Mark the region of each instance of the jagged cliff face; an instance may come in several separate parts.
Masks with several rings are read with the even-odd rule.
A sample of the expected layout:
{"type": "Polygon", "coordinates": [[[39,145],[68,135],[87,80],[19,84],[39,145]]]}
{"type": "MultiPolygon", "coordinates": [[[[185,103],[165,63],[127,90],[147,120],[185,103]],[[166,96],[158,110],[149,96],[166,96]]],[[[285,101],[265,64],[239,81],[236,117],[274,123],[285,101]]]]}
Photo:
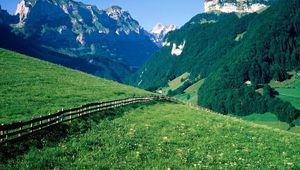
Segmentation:
{"type": "Polygon", "coordinates": [[[217,11],[227,13],[235,12],[242,13],[251,13],[259,11],[269,6],[272,0],[205,0],[205,12],[210,12],[217,11]]]}
{"type": "Polygon", "coordinates": [[[137,67],[144,63],[157,48],[147,35],[145,30],[141,27],[137,21],[133,19],[129,13],[121,8],[116,6],[111,7],[105,10],[99,10],[97,7],[70,0],[22,0],[18,5],[16,15],[19,15],[19,23],[14,26],[28,37],[35,37],[41,44],[76,57],[81,56],[88,55],[109,57],[124,63],[130,66],[137,67]]]}

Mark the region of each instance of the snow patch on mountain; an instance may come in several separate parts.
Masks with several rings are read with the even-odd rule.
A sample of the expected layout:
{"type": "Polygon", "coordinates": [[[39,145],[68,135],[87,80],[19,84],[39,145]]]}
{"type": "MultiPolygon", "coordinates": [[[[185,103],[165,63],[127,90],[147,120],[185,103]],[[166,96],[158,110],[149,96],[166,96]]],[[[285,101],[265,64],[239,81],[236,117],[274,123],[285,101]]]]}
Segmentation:
{"type": "Polygon", "coordinates": [[[80,33],[76,38],[76,39],[81,45],[85,45],[84,37],[83,33],[80,33]]]}
{"type": "Polygon", "coordinates": [[[171,52],[171,56],[172,55],[180,56],[182,53],[186,43],[186,41],[185,41],[182,43],[177,47],[177,46],[174,42],[173,45],[171,52]]]}
{"type": "Polygon", "coordinates": [[[65,3],[62,7],[63,11],[67,14],[69,14],[68,9],[68,7],[65,3]]]}
{"type": "MultiPolygon", "coordinates": [[[[15,15],[19,15],[20,21],[24,21],[26,19],[29,12],[29,7],[27,7],[25,0],[22,0],[17,6],[17,8],[15,14],[15,15]]],[[[21,22],[16,26],[21,27],[22,27],[22,26],[24,23],[25,22],[21,22]]]]}
{"type": "Polygon", "coordinates": [[[170,42],[166,41],[162,43],[162,46],[164,47],[168,47],[172,44],[170,42]]]}
{"type": "Polygon", "coordinates": [[[117,6],[114,6],[110,7],[107,9],[106,10],[107,15],[111,18],[115,20],[119,20],[120,16],[125,12],[121,7],[117,6]]]}

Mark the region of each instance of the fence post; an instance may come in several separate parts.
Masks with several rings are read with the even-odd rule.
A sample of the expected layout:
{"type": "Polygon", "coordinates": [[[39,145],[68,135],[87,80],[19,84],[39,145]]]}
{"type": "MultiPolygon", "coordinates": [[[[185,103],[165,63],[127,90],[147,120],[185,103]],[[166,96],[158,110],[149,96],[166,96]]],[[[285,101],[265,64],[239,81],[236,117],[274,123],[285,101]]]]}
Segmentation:
{"type": "MultiPolygon", "coordinates": [[[[51,118],[48,118],[48,126],[50,126],[49,123],[51,120],[51,118]]],[[[48,116],[52,115],[50,114],[52,113],[48,113],[48,116]]]]}
{"type": "Polygon", "coordinates": [[[70,114],[69,118],[71,123],[72,121],[72,112],[73,114],[72,110],[69,114],[70,114]]]}
{"type": "Polygon", "coordinates": [[[8,136],[7,133],[8,135],[8,130],[7,130],[4,132],[6,136],[5,135],[5,140],[8,140],[8,136]]]}
{"type": "MultiPolygon", "coordinates": [[[[60,117],[60,122],[62,122],[64,118],[64,114],[66,113],[62,113],[62,115],[60,117]]],[[[63,107],[61,111],[63,112],[64,111],[63,107]]]]}
{"type": "Polygon", "coordinates": [[[80,112],[79,115],[80,117],[82,113],[81,113],[83,110],[81,105],[81,109],[78,111],[80,112]]]}
{"type": "MultiPolygon", "coordinates": [[[[20,137],[22,133],[23,132],[20,132],[18,135],[18,137],[20,137]]],[[[21,131],[22,129],[23,126],[22,126],[18,129],[21,131]]],[[[23,122],[18,122],[21,123],[23,122]]]]}
{"type": "Polygon", "coordinates": [[[33,131],[32,129],[33,127],[33,123],[31,123],[30,126],[31,130],[30,128],[30,133],[34,132],[33,131]]]}
{"type": "MultiPolygon", "coordinates": [[[[0,134],[1,136],[4,135],[4,131],[2,130],[1,129],[0,134]]],[[[3,137],[2,136],[0,140],[1,143],[3,141],[3,137]]],[[[1,124],[2,127],[4,124],[1,124]]]]}
{"type": "MultiPolygon", "coordinates": [[[[40,126],[42,124],[42,120],[40,120],[39,123],[40,126]]],[[[43,128],[41,127],[38,129],[41,130],[43,128]]],[[[42,116],[43,115],[40,115],[40,119],[42,116]]]]}
{"type": "MultiPolygon", "coordinates": [[[[56,123],[60,122],[59,121],[59,116],[56,116],[56,123]]],[[[58,111],[59,113],[59,110],[58,111]]]]}

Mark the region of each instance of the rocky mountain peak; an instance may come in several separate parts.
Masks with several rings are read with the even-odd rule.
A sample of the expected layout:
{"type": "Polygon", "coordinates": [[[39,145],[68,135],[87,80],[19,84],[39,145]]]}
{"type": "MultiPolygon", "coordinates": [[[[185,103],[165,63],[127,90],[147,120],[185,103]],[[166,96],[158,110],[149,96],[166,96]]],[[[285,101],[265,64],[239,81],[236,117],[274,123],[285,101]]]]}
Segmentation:
{"type": "Polygon", "coordinates": [[[160,23],[159,23],[155,25],[151,31],[150,29],[150,33],[152,37],[151,36],[151,40],[157,44],[158,46],[162,46],[162,43],[164,38],[170,31],[174,31],[176,28],[176,26],[171,24],[172,25],[164,25],[160,23]]]}
{"type": "Polygon", "coordinates": [[[121,16],[125,13],[125,9],[124,11],[121,7],[117,6],[114,6],[110,7],[105,10],[108,16],[109,16],[113,19],[118,20],[120,17],[121,16]]]}
{"type": "Polygon", "coordinates": [[[21,24],[23,24],[25,19],[26,19],[29,11],[29,7],[26,5],[26,1],[24,0],[22,0],[17,6],[17,8],[15,14],[15,15],[19,15],[20,23],[21,24]]]}
{"type": "Polygon", "coordinates": [[[157,24],[156,24],[150,32],[150,33],[155,34],[160,34],[167,33],[176,29],[176,26],[171,24],[172,25],[164,25],[160,23],[159,23],[157,24]]]}
{"type": "Polygon", "coordinates": [[[242,13],[251,13],[259,11],[269,6],[272,0],[205,0],[205,12],[212,12],[217,11],[227,13],[235,12],[242,13]]]}

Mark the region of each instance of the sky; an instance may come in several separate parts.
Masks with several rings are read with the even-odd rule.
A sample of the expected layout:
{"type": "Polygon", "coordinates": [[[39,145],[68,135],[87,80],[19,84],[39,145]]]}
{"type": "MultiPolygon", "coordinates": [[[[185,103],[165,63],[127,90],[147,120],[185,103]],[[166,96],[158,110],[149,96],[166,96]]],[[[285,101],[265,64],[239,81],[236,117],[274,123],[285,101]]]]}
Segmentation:
{"type": "MultiPolygon", "coordinates": [[[[155,24],[160,23],[167,25],[168,24],[173,24],[179,27],[186,23],[190,19],[197,14],[204,12],[204,0],[79,0],[82,2],[87,4],[96,5],[100,9],[105,9],[110,6],[117,5],[128,11],[132,16],[135,19],[139,22],[141,26],[148,30],[154,27],[155,24]]],[[[0,0],[0,4],[3,9],[8,10],[9,14],[14,14],[16,9],[17,5],[21,0],[0,0]]]]}

